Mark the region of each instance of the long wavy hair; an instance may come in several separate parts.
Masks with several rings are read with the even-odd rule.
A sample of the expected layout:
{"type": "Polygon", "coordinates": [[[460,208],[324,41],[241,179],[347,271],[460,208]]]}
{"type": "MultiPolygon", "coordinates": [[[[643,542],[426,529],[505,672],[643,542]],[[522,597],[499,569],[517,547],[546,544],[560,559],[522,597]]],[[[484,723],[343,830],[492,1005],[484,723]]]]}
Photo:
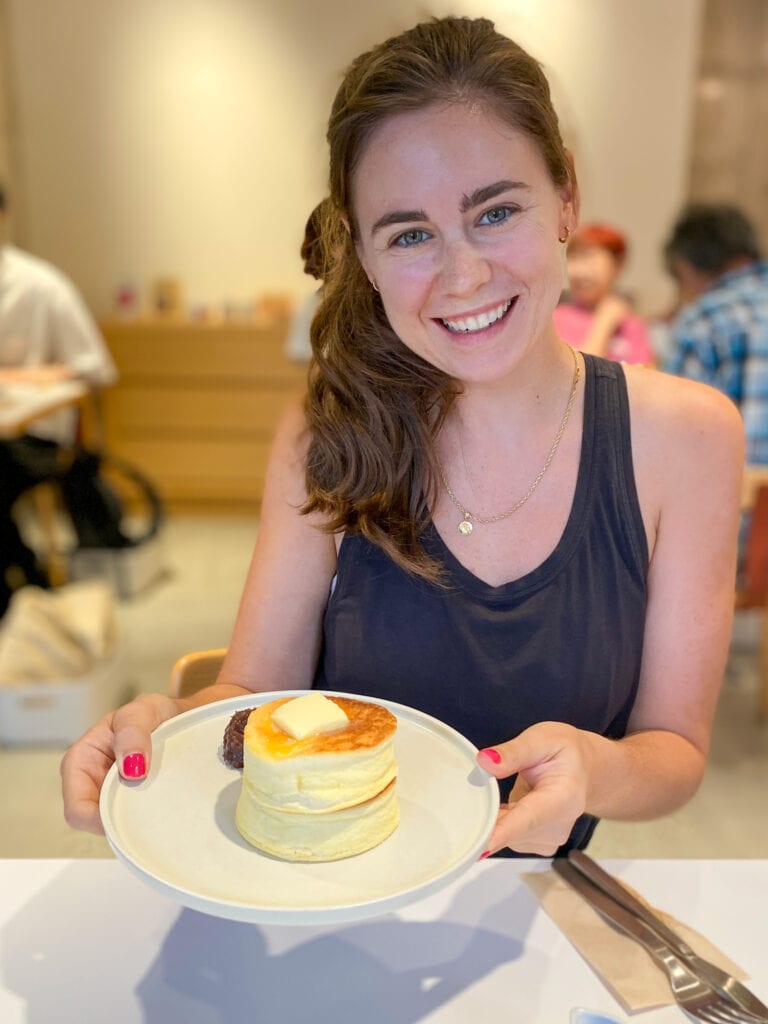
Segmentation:
{"type": "Polygon", "coordinates": [[[311,436],[306,473],[308,496],[303,512],[322,512],[329,531],[358,532],[387,552],[403,569],[440,583],[440,568],[422,547],[421,539],[428,522],[438,480],[433,444],[461,384],[413,353],[391,329],[378,294],[372,289],[355,251],[357,228],[351,197],[354,174],[370,137],[387,117],[439,103],[480,103],[536,143],[556,187],[573,184],[572,164],[564,147],[546,79],[538,63],[517,44],[497,32],[490,20],[447,17],[423,23],[359,56],[347,70],[332,107],[327,134],[330,151],[330,202],[324,205],[322,231],[326,266],[322,301],[311,328],[313,355],[305,412],[311,436]]]}

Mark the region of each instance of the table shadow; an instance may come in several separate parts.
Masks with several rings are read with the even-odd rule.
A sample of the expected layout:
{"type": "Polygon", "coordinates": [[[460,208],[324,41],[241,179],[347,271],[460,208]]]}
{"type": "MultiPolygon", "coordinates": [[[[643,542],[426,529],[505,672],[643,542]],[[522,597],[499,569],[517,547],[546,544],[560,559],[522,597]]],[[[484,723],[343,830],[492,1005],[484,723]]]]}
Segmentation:
{"type": "Polygon", "coordinates": [[[51,884],[30,900],[0,932],[0,963],[4,986],[25,1001],[27,1024],[44,1024],[108,1020],[112,1024],[144,1021],[150,1024],[222,1024],[241,1019],[299,1024],[312,1020],[337,1024],[409,1024],[424,1018],[523,952],[525,937],[538,905],[526,887],[516,884],[509,895],[509,875],[504,864],[491,865],[456,888],[437,922],[390,916],[332,928],[260,926],[217,918],[176,906],[127,874],[116,887],[112,861],[68,864],[51,884]]]}

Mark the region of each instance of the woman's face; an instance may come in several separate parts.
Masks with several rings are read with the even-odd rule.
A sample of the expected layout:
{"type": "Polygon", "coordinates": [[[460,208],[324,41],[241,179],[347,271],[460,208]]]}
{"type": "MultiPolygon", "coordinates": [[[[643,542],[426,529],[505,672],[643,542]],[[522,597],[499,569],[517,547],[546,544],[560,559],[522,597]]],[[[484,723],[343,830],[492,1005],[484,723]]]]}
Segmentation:
{"type": "Polygon", "coordinates": [[[441,370],[464,381],[491,381],[511,372],[523,356],[542,337],[554,338],[551,315],[560,295],[564,274],[559,237],[576,221],[570,189],[556,189],[538,149],[528,137],[476,105],[437,105],[393,116],[375,131],[362,156],[352,182],[352,201],[358,232],[357,251],[368,277],[376,281],[391,326],[408,347],[441,370]]]}
{"type": "Polygon", "coordinates": [[[567,264],[570,298],[575,304],[591,309],[597,306],[602,299],[612,292],[616,278],[620,269],[620,265],[615,256],[607,249],[599,245],[580,246],[567,254],[567,264]]]}

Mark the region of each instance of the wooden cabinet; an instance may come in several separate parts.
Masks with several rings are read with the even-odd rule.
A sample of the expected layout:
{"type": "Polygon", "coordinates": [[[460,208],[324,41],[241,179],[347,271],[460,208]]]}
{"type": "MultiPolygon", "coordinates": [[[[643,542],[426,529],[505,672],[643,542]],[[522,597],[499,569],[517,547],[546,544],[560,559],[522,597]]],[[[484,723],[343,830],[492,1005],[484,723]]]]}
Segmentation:
{"type": "Polygon", "coordinates": [[[106,449],[135,463],[151,478],[171,507],[255,508],[261,500],[267,455],[278,418],[289,399],[303,390],[307,369],[284,358],[283,347],[287,324],[283,321],[268,325],[236,324],[211,325],[152,321],[106,321],[100,326],[120,371],[119,383],[103,393],[103,424],[106,449]]]}

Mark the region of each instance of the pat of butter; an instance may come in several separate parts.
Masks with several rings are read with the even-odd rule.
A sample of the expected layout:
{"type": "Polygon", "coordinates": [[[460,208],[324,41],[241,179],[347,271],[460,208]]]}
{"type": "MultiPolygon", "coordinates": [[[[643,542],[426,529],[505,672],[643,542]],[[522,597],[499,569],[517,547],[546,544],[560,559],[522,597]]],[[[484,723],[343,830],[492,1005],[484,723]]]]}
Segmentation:
{"type": "Polygon", "coordinates": [[[284,732],[296,739],[302,739],[311,735],[334,731],[346,725],[349,720],[345,712],[336,704],[317,691],[312,691],[302,697],[291,700],[280,706],[271,716],[273,723],[284,732]]]}

